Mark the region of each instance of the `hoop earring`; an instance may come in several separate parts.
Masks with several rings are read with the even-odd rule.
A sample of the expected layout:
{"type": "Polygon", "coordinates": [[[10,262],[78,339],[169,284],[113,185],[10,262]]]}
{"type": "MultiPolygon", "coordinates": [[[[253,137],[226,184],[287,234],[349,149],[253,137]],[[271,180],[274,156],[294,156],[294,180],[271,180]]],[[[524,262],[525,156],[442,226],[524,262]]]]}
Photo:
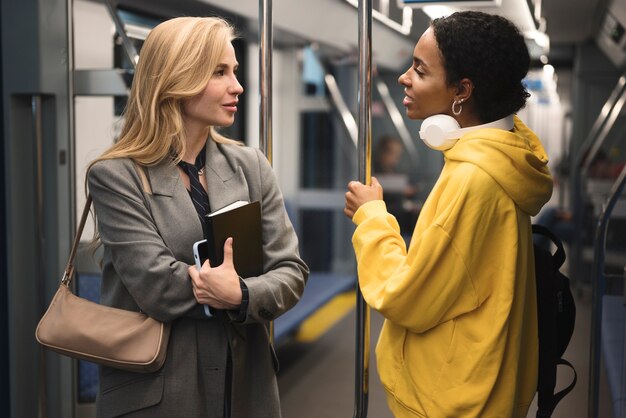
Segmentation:
{"type": "Polygon", "coordinates": [[[452,112],[455,116],[459,116],[461,114],[462,110],[462,104],[463,100],[457,101],[455,100],[452,105],[452,112]],[[456,104],[457,105],[459,105],[458,110],[455,109],[456,104]]]}

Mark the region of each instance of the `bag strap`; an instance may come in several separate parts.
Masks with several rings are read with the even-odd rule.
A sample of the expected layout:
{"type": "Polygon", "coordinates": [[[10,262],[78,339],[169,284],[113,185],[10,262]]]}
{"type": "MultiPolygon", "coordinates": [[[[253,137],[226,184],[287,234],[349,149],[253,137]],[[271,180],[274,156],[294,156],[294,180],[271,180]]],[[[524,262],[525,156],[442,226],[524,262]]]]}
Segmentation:
{"type": "Polygon", "coordinates": [[[144,168],[134,161],[133,162],[136,170],[140,178],[142,185],[143,191],[147,194],[152,195],[152,189],[147,176],[144,168]]]}
{"type": "Polygon", "coordinates": [[[532,233],[542,235],[550,239],[554,243],[557,248],[556,252],[553,256],[555,264],[560,267],[565,261],[566,257],[564,248],[562,243],[560,239],[551,231],[546,227],[542,225],[538,224],[532,224],[532,233]]]}
{"type": "MultiPolygon", "coordinates": [[[[92,202],[92,198],[90,194],[88,194],[78,227],[73,241],[71,249],[61,282],[64,286],[69,286],[73,277],[74,271],[74,262],[80,241],[92,202]]],[[[142,187],[144,192],[151,195],[153,192],[144,169],[137,163],[133,159],[133,163],[142,183],[142,187]]]]}
{"type": "Polygon", "coordinates": [[[572,382],[565,388],[555,394],[553,392],[553,388],[549,390],[539,391],[538,396],[538,408],[536,416],[538,418],[547,418],[551,416],[559,402],[573,389],[577,382],[577,374],[575,369],[571,363],[566,360],[561,358],[557,362],[555,366],[564,365],[570,368],[574,374],[572,382]]]}
{"type": "Polygon", "coordinates": [[[74,269],[74,261],[79,244],[89,212],[91,206],[92,200],[91,195],[88,193],[86,202],[83,211],[72,245],[69,257],[64,272],[63,276],[61,280],[61,284],[69,287],[70,284],[73,277],[74,269]]]}

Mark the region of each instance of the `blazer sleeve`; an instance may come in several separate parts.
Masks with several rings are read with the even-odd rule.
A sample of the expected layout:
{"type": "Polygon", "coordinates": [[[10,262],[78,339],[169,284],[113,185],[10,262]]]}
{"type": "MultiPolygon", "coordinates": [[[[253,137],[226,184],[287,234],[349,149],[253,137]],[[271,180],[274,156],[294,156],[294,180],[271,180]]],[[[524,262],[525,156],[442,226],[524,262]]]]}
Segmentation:
{"type": "MultiPolygon", "coordinates": [[[[132,163],[126,160],[108,160],[94,164],[88,174],[88,186],[93,199],[101,242],[105,247],[105,270],[109,261],[119,279],[141,311],[158,320],[167,322],[187,314],[197,306],[187,271],[188,265],[175,259],[174,255],[164,242],[146,206],[140,181],[132,163]]],[[[103,295],[103,304],[125,303],[118,300],[105,300],[107,295],[103,295]]]]}
{"type": "Polygon", "coordinates": [[[256,322],[266,322],[274,319],[295,305],[303,293],[309,270],[299,254],[297,237],[286,212],[282,195],[279,189],[275,174],[267,159],[259,150],[255,150],[258,164],[261,197],[264,264],[264,274],[257,277],[244,278],[249,294],[249,303],[245,323],[256,322]]]}

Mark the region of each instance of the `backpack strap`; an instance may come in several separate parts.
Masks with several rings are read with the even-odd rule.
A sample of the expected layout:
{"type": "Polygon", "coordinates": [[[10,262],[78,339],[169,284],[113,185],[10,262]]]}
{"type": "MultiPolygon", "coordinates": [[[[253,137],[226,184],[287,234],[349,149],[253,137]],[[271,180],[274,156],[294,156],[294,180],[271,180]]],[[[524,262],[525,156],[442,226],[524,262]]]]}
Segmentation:
{"type": "Polygon", "coordinates": [[[546,227],[542,225],[536,224],[532,224],[532,233],[542,235],[550,239],[555,245],[557,249],[553,256],[556,266],[560,267],[565,261],[566,257],[564,248],[562,243],[560,239],[551,231],[546,227]]]}
{"type": "MultiPolygon", "coordinates": [[[[540,339],[547,343],[547,347],[548,351],[539,352],[539,379],[537,391],[538,395],[537,403],[538,407],[536,417],[539,418],[550,418],[557,405],[574,387],[577,381],[577,375],[573,365],[566,360],[562,359],[557,351],[555,344],[557,323],[555,317],[551,314],[544,318],[543,329],[539,335],[540,339]],[[573,381],[565,388],[555,394],[554,391],[556,383],[556,369],[559,365],[565,365],[572,369],[574,376],[573,381]]],[[[566,257],[563,245],[559,238],[546,227],[542,225],[532,224],[532,233],[547,237],[556,247],[556,252],[552,255],[549,251],[541,249],[535,246],[535,259],[537,262],[537,257],[552,257],[554,267],[557,269],[564,263],[566,257]]],[[[551,283],[550,286],[557,286],[557,282],[551,283]]],[[[546,288],[544,291],[550,293],[546,288]]]]}
{"type": "Polygon", "coordinates": [[[574,367],[570,362],[566,360],[561,358],[557,363],[559,365],[564,365],[570,368],[574,374],[573,381],[565,388],[560,391],[554,395],[554,406],[573,389],[577,381],[577,375],[576,371],[574,367]]]}
{"type": "Polygon", "coordinates": [[[557,363],[557,365],[564,365],[570,368],[574,374],[573,381],[565,388],[555,394],[552,393],[553,389],[538,389],[538,408],[536,418],[550,418],[558,403],[573,389],[577,382],[577,374],[575,369],[571,363],[566,360],[561,358],[557,363]]]}

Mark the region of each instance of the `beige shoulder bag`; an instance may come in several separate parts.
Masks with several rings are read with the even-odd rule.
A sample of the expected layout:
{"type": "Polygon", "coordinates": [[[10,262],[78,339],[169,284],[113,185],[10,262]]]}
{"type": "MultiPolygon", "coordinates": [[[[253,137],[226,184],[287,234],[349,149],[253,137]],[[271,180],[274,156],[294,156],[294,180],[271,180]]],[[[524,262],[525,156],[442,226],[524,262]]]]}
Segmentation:
{"type": "MultiPolygon", "coordinates": [[[[89,361],[111,367],[136,372],[154,372],[161,368],[165,360],[170,331],[170,324],[160,322],[142,313],[113,308],[95,303],[79,297],[72,292],[70,288],[74,273],[74,261],[77,249],[92,201],[89,195],[75,236],[69,257],[60,285],[47,310],[37,326],[36,333],[36,340],[49,349],[70,357],[89,361]]],[[[138,168],[144,189],[149,186],[144,171],[138,168]]]]}

